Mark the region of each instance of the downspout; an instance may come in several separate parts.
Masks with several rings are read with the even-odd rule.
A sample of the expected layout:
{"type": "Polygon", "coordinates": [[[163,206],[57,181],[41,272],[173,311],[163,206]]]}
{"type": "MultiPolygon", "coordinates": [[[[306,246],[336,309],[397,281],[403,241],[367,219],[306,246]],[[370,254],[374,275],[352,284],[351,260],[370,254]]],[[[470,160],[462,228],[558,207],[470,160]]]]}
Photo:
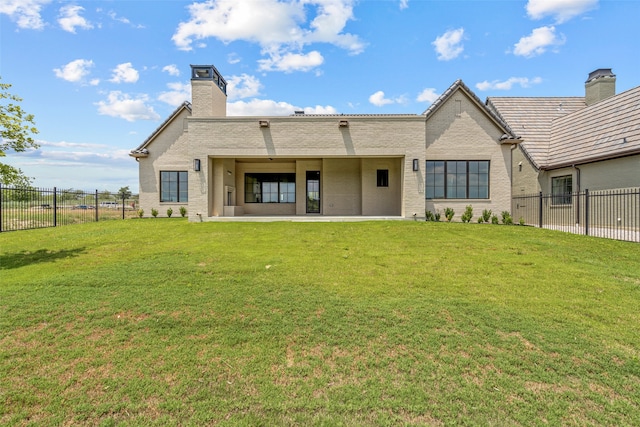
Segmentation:
{"type": "Polygon", "coordinates": [[[574,192],[577,194],[576,201],[576,225],[580,224],[580,202],[581,180],[581,170],[574,163],[572,166],[576,171],[576,177],[577,191],[574,192]]]}

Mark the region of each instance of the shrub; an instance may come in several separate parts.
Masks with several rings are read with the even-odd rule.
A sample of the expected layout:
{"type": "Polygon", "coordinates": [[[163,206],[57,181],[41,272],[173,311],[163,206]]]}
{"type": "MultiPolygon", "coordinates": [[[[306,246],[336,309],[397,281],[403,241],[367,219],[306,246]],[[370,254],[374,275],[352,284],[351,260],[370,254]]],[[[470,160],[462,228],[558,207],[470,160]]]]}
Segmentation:
{"type": "Polygon", "coordinates": [[[436,222],[439,222],[441,218],[441,214],[438,212],[436,212],[434,217],[436,222]]]}
{"type": "Polygon", "coordinates": [[[519,225],[523,226],[526,225],[525,221],[523,217],[520,217],[519,220],[519,225]]]}
{"type": "Polygon", "coordinates": [[[487,223],[490,222],[492,214],[492,211],[490,210],[484,209],[481,217],[482,221],[487,223]]]}
{"type": "Polygon", "coordinates": [[[187,209],[183,206],[182,205],[179,209],[179,210],[181,217],[185,217],[186,213],[187,213],[187,209]]]}
{"type": "Polygon", "coordinates": [[[491,223],[494,224],[499,224],[499,219],[497,215],[492,215],[491,219],[491,223]]]}
{"type": "Polygon", "coordinates": [[[451,222],[455,213],[453,209],[448,207],[445,210],[445,216],[448,222],[451,222]]]}
{"type": "Polygon", "coordinates": [[[481,216],[479,216],[477,220],[478,225],[479,224],[483,223],[483,217],[481,216]]]}
{"type": "Polygon", "coordinates": [[[168,208],[166,212],[168,217],[170,218],[171,217],[173,213],[173,209],[172,208],[168,208]]]}
{"type": "Polygon", "coordinates": [[[158,210],[154,208],[152,208],[151,211],[151,215],[155,218],[156,218],[158,214],[158,210]]]}
{"type": "Polygon", "coordinates": [[[431,211],[427,210],[425,213],[425,220],[428,221],[435,221],[435,217],[433,213],[431,211]]]}
{"type": "Polygon", "coordinates": [[[513,224],[513,220],[509,212],[510,211],[502,211],[501,215],[502,217],[502,223],[506,225],[511,225],[513,224]]]}
{"type": "Polygon", "coordinates": [[[461,217],[463,223],[469,223],[472,218],[473,214],[473,209],[471,205],[467,205],[464,212],[461,217]]]}
{"type": "Polygon", "coordinates": [[[138,209],[137,212],[138,217],[141,218],[142,218],[144,214],[144,210],[142,209],[138,209]]]}

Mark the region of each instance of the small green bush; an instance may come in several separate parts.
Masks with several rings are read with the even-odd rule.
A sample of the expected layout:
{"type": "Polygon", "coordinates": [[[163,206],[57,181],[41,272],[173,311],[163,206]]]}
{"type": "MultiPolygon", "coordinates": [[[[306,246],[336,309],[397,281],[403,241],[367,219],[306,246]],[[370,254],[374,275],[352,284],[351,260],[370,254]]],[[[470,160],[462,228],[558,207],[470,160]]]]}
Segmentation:
{"type": "Polygon", "coordinates": [[[463,223],[468,223],[471,221],[473,214],[473,209],[471,205],[467,205],[464,212],[461,217],[463,223]]]}
{"type": "Polygon", "coordinates": [[[426,212],[425,210],[425,220],[428,221],[435,221],[435,217],[433,213],[431,211],[427,210],[426,212]]]}
{"type": "Polygon", "coordinates": [[[155,218],[156,218],[158,214],[158,210],[154,208],[152,208],[151,211],[151,215],[155,218]]]}
{"type": "Polygon", "coordinates": [[[523,217],[520,217],[519,220],[519,225],[523,226],[526,225],[525,221],[523,217]]]}
{"type": "Polygon", "coordinates": [[[481,217],[482,221],[487,223],[490,222],[492,214],[492,211],[490,210],[484,209],[481,217]]]}
{"type": "Polygon", "coordinates": [[[454,209],[448,207],[446,208],[445,209],[445,216],[448,222],[451,222],[455,214],[455,213],[454,209]]]}
{"type": "Polygon", "coordinates": [[[168,217],[170,218],[171,217],[173,213],[173,209],[172,208],[168,208],[166,212],[168,217]]]}
{"type": "Polygon", "coordinates": [[[492,215],[491,219],[491,223],[496,225],[499,224],[499,219],[497,215],[492,215]]]}
{"type": "Polygon", "coordinates": [[[502,217],[502,223],[505,225],[513,225],[513,220],[509,211],[502,211],[501,215],[502,217]]]}
{"type": "Polygon", "coordinates": [[[441,218],[441,214],[438,212],[436,212],[434,217],[436,222],[439,222],[441,218]]]}
{"type": "Polygon", "coordinates": [[[179,210],[181,217],[185,217],[186,213],[187,213],[187,209],[183,206],[182,205],[179,209],[179,210]]]}
{"type": "Polygon", "coordinates": [[[141,218],[142,218],[144,214],[144,210],[142,209],[138,209],[137,212],[138,217],[141,218]]]}
{"type": "Polygon", "coordinates": [[[477,220],[478,225],[479,224],[483,223],[483,217],[481,216],[479,216],[477,220]]]}

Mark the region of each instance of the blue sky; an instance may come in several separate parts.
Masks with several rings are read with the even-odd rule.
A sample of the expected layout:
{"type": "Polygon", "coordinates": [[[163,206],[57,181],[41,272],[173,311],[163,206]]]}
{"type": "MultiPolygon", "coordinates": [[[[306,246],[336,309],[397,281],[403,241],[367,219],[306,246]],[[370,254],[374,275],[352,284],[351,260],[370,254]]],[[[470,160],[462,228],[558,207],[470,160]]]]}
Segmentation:
{"type": "Polygon", "coordinates": [[[640,85],[640,39],[637,28],[640,6],[639,1],[573,0],[486,1],[404,0],[231,0],[185,1],[178,0],[100,1],[4,0],[0,3],[0,78],[13,86],[9,91],[23,98],[22,108],[35,115],[40,149],[23,153],[9,153],[2,161],[20,168],[39,186],[114,191],[125,185],[138,191],[137,163],[127,154],[149,136],[178,105],[190,98],[190,64],[214,64],[228,81],[228,115],[288,115],[301,108],[310,113],[421,113],[457,79],[462,79],[483,100],[488,96],[583,96],[588,73],[598,68],[612,68],[617,77],[617,93],[640,85]]]}

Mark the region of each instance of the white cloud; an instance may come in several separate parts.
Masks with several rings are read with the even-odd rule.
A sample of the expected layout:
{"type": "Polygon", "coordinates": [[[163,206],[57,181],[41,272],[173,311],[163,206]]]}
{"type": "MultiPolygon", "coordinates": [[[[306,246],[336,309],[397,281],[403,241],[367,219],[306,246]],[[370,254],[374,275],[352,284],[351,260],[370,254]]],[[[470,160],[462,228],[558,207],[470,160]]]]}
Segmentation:
{"type": "Polygon", "coordinates": [[[331,106],[319,106],[302,108],[285,102],[278,102],[270,100],[253,99],[249,101],[238,101],[227,104],[227,114],[230,116],[288,116],[299,110],[303,110],[308,114],[337,114],[337,110],[331,106]]]}
{"type": "Polygon", "coordinates": [[[93,25],[80,15],[85,9],[81,6],[69,4],[71,5],[66,5],[60,8],[60,16],[58,19],[58,23],[63,30],[75,34],[77,28],[84,29],[92,29],[93,25]]]}
{"type": "Polygon", "coordinates": [[[180,71],[178,67],[174,64],[170,64],[162,68],[162,71],[167,73],[172,76],[178,76],[180,75],[180,71]]]}
{"type": "Polygon", "coordinates": [[[522,56],[528,58],[540,55],[546,52],[547,48],[561,45],[565,43],[565,39],[563,35],[558,36],[554,26],[547,26],[534,29],[530,35],[522,38],[514,46],[513,55],[522,56]]]}
{"type": "Polygon", "coordinates": [[[369,97],[369,102],[375,106],[381,107],[385,105],[394,104],[401,104],[406,102],[405,96],[402,96],[392,99],[385,98],[385,93],[382,91],[377,91],[369,97]]]}
{"type": "Polygon", "coordinates": [[[227,92],[229,100],[243,99],[258,96],[262,86],[260,82],[256,77],[245,74],[238,76],[235,75],[227,79],[227,92]]]}
{"type": "Polygon", "coordinates": [[[40,30],[44,28],[45,24],[40,14],[43,7],[51,2],[51,0],[3,0],[0,3],[0,14],[7,14],[11,20],[17,23],[18,27],[24,29],[31,29],[40,30]]]}
{"type": "Polygon", "coordinates": [[[435,92],[435,88],[426,88],[419,94],[416,100],[416,101],[421,102],[427,102],[432,103],[436,100],[437,100],[440,95],[439,95],[435,92]]]}
{"type": "Polygon", "coordinates": [[[235,64],[241,62],[241,58],[238,54],[234,52],[235,53],[230,53],[227,58],[228,63],[231,64],[235,64]]]}
{"type": "Polygon", "coordinates": [[[400,9],[403,10],[407,8],[408,8],[408,4],[409,0],[400,0],[400,9]]]}
{"type": "Polygon", "coordinates": [[[438,56],[437,57],[438,60],[448,61],[456,58],[463,52],[464,48],[462,44],[464,33],[464,28],[459,28],[459,29],[447,31],[442,35],[436,38],[432,43],[438,56]]]}
{"type": "Polygon", "coordinates": [[[190,20],[180,23],[172,38],[176,46],[182,50],[192,50],[194,41],[199,41],[212,37],[227,43],[240,40],[258,44],[262,47],[262,54],[269,58],[260,63],[263,70],[292,71],[298,69],[307,70],[322,63],[320,54],[316,51],[306,54],[300,53],[305,46],[314,43],[329,43],[347,50],[353,54],[359,53],[365,48],[358,36],[343,32],[348,21],[353,19],[353,0],[319,0],[297,1],[263,0],[259,3],[260,12],[256,14],[256,2],[249,0],[210,0],[200,3],[194,3],[189,6],[190,20]],[[307,15],[315,12],[314,18],[308,23],[307,15]]]}
{"type": "Polygon", "coordinates": [[[94,65],[93,61],[89,60],[81,59],[76,60],[72,61],[60,68],[52,69],[57,77],[70,82],[78,82],[82,81],[84,77],[90,73],[89,68],[93,67],[94,65]]]}
{"type": "Polygon", "coordinates": [[[154,111],[152,107],[145,105],[149,98],[145,95],[141,95],[136,98],[131,98],[130,96],[119,91],[113,91],[108,94],[107,100],[96,103],[99,114],[104,115],[121,118],[131,122],[138,120],[159,120],[160,116],[154,111]]]}
{"type": "Polygon", "coordinates": [[[553,16],[557,23],[562,23],[567,21],[574,17],[596,8],[599,0],[529,0],[526,6],[528,16],[532,19],[538,20],[546,16],[553,16]]]}
{"type": "Polygon", "coordinates": [[[135,70],[130,62],[124,63],[118,65],[113,71],[112,78],[108,81],[115,83],[133,83],[137,82],[139,78],[139,74],[137,70],[135,70]]]}
{"type": "Polygon", "coordinates": [[[543,81],[540,77],[536,77],[531,79],[524,77],[512,77],[505,81],[494,80],[490,82],[489,81],[485,81],[475,84],[476,88],[481,91],[492,90],[509,90],[515,85],[519,85],[523,88],[527,88],[534,84],[539,84],[543,81]]]}
{"type": "Polygon", "coordinates": [[[277,53],[271,54],[269,59],[258,60],[260,71],[282,71],[287,73],[295,71],[309,71],[323,63],[325,58],[317,51],[313,51],[306,54],[285,53],[284,55],[277,53]]]}
{"type": "Polygon", "coordinates": [[[188,83],[183,83],[178,82],[174,83],[168,83],[167,87],[172,90],[163,92],[158,96],[158,100],[166,103],[172,106],[177,107],[186,101],[191,100],[191,85],[188,83]]]}

